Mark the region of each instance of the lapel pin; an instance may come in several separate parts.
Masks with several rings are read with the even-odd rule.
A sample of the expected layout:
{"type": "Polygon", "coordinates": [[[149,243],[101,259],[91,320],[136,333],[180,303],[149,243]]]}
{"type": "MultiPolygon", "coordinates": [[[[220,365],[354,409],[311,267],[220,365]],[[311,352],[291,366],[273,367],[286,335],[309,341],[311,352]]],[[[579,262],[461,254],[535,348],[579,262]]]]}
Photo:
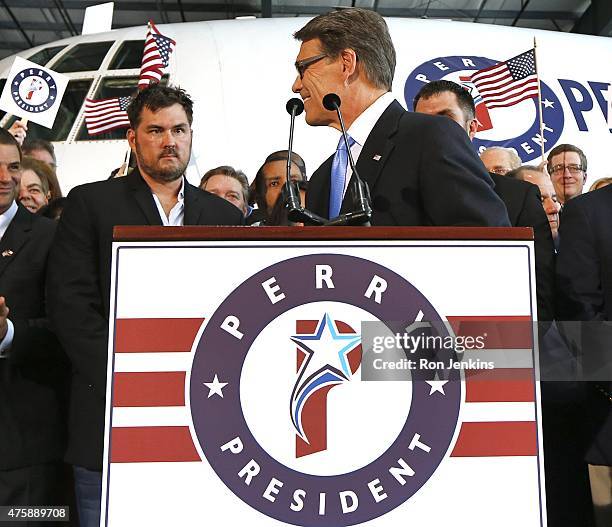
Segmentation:
{"type": "Polygon", "coordinates": [[[8,257],[13,255],[15,253],[11,250],[10,249],[3,251],[1,254],[2,257],[8,257]]]}
{"type": "Polygon", "coordinates": [[[373,156],[373,160],[375,161],[379,161],[381,159],[381,155],[377,154],[373,156]]]}

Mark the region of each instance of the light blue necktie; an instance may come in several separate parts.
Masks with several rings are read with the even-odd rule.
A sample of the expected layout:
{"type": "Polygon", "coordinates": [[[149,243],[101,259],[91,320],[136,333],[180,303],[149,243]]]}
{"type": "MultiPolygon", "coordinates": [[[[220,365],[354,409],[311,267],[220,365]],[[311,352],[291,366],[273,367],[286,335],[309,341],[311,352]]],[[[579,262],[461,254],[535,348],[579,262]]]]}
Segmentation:
{"type": "MultiPolygon", "coordinates": [[[[348,154],[343,137],[341,136],[337,149],[332,162],[331,175],[330,200],[329,205],[329,218],[332,219],[339,215],[343,199],[345,180],[348,163],[348,154]]],[[[349,148],[355,144],[355,140],[348,135],[349,148]]]]}

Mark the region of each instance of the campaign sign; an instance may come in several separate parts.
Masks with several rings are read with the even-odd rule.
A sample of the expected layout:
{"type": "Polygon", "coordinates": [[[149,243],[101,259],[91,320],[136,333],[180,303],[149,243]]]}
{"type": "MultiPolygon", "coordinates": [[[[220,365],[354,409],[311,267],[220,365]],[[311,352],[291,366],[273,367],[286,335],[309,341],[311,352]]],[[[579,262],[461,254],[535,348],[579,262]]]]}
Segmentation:
{"type": "Polygon", "coordinates": [[[52,128],[63,96],[69,80],[67,76],[55,72],[20,57],[16,57],[8,75],[6,84],[0,98],[0,108],[10,114],[26,119],[48,128],[52,128]]]}
{"type": "Polygon", "coordinates": [[[115,242],[111,308],[102,526],[233,525],[266,526],[270,525],[329,526],[455,525],[543,527],[546,523],[538,384],[533,373],[538,361],[530,322],[535,318],[533,244],[525,241],[407,240],[390,237],[384,240],[115,242]],[[527,330],[500,337],[506,324],[522,323],[527,330]],[[476,320],[480,329],[464,330],[476,320]],[[500,268],[513,270],[501,278],[500,268]]]}

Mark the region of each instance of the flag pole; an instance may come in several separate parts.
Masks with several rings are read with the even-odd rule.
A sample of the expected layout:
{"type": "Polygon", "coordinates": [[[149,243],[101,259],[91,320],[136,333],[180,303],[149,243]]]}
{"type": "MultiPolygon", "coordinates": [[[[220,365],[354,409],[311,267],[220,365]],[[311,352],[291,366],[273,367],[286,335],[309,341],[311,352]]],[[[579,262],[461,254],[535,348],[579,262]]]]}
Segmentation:
{"type": "Polygon", "coordinates": [[[537,63],[537,47],[536,38],[534,37],[533,45],[534,53],[535,66],[538,88],[538,102],[540,135],[541,149],[541,156],[543,164],[546,160],[545,157],[544,134],[544,124],[543,117],[542,98],[541,85],[537,63]]]}
{"type": "Polygon", "coordinates": [[[123,162],[118,171],[115,177],[122,177],[126,175],[129,167],[129,161],[131,153],[131,147],[128,146],[128,148],[126,154],[124,155],[123,162]]]}

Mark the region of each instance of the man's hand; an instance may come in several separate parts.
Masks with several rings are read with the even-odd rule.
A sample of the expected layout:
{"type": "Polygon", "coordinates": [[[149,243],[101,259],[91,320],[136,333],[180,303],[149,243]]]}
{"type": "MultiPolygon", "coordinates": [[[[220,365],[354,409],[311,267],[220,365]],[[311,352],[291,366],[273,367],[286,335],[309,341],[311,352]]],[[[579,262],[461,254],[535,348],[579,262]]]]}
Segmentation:
{"type": "Polygon", "coordinates": [[[11,126],[8,130],[15,138],[21,147],[22,146],[27,134],[27,123],[20,120],[16,120],[11,126]]]}
{"type": "Polygon", "coordinates": [[[8,331],[8,323],[7,321],[9,313],[9,309],[3,296],[0,296],[0,341],[2,341],[6,335],[8,331]]]}

